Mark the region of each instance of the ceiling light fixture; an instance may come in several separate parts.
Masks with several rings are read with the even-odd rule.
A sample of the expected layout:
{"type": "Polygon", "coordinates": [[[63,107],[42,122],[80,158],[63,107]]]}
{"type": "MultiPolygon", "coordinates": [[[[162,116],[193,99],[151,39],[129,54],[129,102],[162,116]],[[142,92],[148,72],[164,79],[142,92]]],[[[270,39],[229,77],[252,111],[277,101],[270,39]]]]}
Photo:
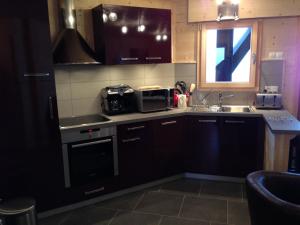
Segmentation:
{"type": "Polygon", "coordinates": [[[238,14],[239,12],[239,0],[217,0],[218,14],[217,21],[228,20],[238,20],[239,18],[238,14]]]}
{"type": "Polygon", "coordinates": [[[161,35],[156,35],[156,41],[161,41],[162,37],[161,35]]]}
{"type": "Polygon", "coordinates": [[[109,16],[109,19],[113,22],[117,21],[118,17],[117,13],[113,12],[110,12],[108,18],[109,16]]]}
{"type": "Polygon", "coordinates": [[[108,17],[106,13],[103,13],[102,18],[103,18],[103,22],[106,23],[108,21],[108,17]]]}
{"type": "Polygon", "coordinates": [[[125,34],[128,32],[128,27],[126,26],[122,26],[121,31],[124,35],[125,34]]]}
{"type": "Polygon", "coordinates": [[[138,32],[144,32],[146,28],[145,25],[139,25],[138,28],[138,32]]]}

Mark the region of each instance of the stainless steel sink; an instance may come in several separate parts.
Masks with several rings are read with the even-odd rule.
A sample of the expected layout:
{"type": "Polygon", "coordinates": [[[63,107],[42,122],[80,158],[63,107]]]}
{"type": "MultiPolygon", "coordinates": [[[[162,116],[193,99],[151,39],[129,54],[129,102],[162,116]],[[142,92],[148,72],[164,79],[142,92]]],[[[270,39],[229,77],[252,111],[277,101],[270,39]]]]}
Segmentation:
{"type": "Polygon", "coordinates": [[[251,107],[249,106],[245,106],[229,105],[231,106],[228,105],[220,107],[218,106],[213,106],[209,107],[209,110],[212,112],[224,112],[241,113],[248,113],[252,111],[251,107]]]}
{"type": "Polygon", "coordinates": [[[225,105],[221,107],[220,107],[217,105],[215,105],[207,107],[200,105],[196,105],[192,107],[192,111],[195,112],[223,112],[240,113],[248,113],[253,111],[251,106],[235,105],[225,105]]]}

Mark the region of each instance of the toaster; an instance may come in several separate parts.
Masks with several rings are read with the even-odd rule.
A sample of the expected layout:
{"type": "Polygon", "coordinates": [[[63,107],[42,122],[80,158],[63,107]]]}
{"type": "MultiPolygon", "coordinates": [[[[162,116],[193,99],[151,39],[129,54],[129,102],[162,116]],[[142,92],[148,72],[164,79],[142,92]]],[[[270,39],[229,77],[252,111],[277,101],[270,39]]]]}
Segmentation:
{"type": "Polygon", "coordinates": [[[282,107],[282,95],[280,94],[275,94],[263,93],[260,93],[256,94],[256,108],[259,109],[281,109],[282,107]]]}

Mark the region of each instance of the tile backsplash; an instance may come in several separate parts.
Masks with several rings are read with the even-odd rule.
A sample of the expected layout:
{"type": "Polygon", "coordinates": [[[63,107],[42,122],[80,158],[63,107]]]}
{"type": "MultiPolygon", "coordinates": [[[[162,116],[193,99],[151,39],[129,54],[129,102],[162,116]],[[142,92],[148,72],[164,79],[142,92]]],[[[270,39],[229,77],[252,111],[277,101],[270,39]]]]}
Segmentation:
{"type": "Polygon", "coordinates": [[[83,115],[93,114],[101,112],[100,101],[100,92],[102,88],[111,85],[122,84],[127,84],[134,88],[141,86],[148,85],[173,86],[175,82],[175,64],[153,64],[149,65],[131,65],[109,66],[95,66],[91,65],[67,67],[57,67],[55,70],[55,75],[58,104],[59,118],[83,115]]]}
{"type": "MultiPolygon", "coordinates": [[[[56,87],[57,91],[59,114],[60,118],[74,116],[93,114],[101,112],[100,101],[100,92],[102,88],[110,85],[127,84],[134,88],[146,85],[159,85],[164,87],[173,86],[176,81],[185,81],[188,86],[192,83],[196,83],[196,64],[153,64],[149,65],[130,65],[108,66],[96,66],[88,65],[84,66],[62,67],[55,68],[56,87]]],[[[262,90],[264,85],[278,85],[282,90],[282,65],[274,62],[268,62],[262,65],[261,72],[260,90],[262,90]]],[[[226,92],[224,95],[234,94],[234,97],[224,99],[224,104],[241,105],[252,105],[255,99],[255,92],[226,92]]],[[[208,93],[200,89],[195,94],[193,100],[195,104],[200,104],[200,99],[208,93]]],[[[218,92],[212,92],[207,99],[209,105],[218,103],[218,92]]]]}

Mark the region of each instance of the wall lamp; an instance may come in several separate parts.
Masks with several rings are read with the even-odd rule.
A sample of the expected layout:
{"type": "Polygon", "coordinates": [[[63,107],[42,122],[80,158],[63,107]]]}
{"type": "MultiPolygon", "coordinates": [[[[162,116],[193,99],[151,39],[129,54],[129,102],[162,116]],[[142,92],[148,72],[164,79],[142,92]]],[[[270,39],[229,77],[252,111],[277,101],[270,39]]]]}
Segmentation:
{"type": "Polygon", "coordinates": [[[217,0],[218,14],[217,21],[230,20],[238,20],[239,18],[238,14],[239,12],[239,0],[217,0]]]}

